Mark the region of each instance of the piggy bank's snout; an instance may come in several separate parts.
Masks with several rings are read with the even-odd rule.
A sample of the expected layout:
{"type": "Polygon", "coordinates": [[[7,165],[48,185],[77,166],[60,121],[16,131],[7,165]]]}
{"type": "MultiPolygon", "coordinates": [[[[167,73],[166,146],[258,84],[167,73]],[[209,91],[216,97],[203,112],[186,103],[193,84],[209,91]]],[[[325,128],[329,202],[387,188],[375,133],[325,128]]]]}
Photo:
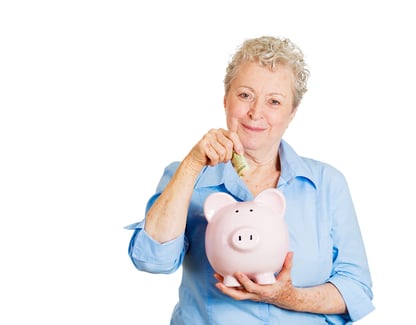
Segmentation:
{"type": "Polygon", "coordinates": [[[234,248],[238,250],[250,250],[255,248],[258,244],[260,240],[260,238],[258,232],[253,228],[241,228],[237,230],[231,235],[231,243],[234,248]]]}

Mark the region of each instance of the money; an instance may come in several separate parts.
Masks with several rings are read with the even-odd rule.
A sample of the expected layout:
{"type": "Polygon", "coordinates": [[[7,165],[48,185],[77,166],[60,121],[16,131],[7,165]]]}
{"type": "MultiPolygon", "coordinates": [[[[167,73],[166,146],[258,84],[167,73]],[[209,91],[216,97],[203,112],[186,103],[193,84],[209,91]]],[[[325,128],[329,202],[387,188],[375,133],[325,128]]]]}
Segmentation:
{"type": "Polygon", "coordinates": [[[231,162],[236,171],[239,176],[244,176],[245,172],[249,170],[249,166],[244,156],[238,154],[234,152],[233,153],[231,162]]]}

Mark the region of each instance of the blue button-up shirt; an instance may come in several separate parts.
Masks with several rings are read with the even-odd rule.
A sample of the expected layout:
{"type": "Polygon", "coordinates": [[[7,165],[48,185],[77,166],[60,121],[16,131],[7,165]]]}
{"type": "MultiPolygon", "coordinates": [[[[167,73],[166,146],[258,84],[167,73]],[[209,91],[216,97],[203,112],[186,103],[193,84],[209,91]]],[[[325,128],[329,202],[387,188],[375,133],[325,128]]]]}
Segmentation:
{"type": "MultiPolygon", "coordinates": [[[[373,310],[370,272],[357,218],[346,180],[339,171],[327,164],[298,156],[286,142],[282,141],[279,150],[281,169],[278,188],[286,198],[287,208],[285,216],[290,236],[290,250],[294,252],[293,263],[291,273],[293,285],[297,287],[308,287],[330,282],[336,286],[344,298],[348,311],[346,315],[328,315],[296,312],[282,309],[270,304],[247,300],[237,301],[221,293],[215,286],[214,272],[207,259],[205,252],[205,231],[207,223],[203,211],[203,205],[207,196],[214,192],[227,192],[240,201],[254,200],[253,196],[245,184],[239,177],[230,163],[219,164],[214,167],[205,167],[197,179],[189,208],[186,229],[182,235],[168,242],[161,244],[152,239],[144,229],[145,219],[126,228],[135,230],[129,245],[129,254],[135,266],[140,270],[153,273],[172,273],[182,266],[183,275],[179,290],[179,301],[175,307],[172,315],[171,324],[197,325],[202,324],[248,325],[263,324],[308,324],[348,324],[361,318],[373,310]]],[[[150,199],[146,208],[146,213],[164,189],[180,163],[174,162],[166,168],[155,193],[150,199]]]]}

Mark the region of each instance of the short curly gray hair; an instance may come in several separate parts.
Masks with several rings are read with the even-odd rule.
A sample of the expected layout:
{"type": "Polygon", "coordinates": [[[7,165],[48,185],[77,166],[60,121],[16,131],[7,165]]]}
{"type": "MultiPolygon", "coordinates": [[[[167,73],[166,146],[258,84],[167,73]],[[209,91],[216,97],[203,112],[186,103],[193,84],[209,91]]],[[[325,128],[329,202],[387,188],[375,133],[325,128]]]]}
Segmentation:
{"type": "Polygon", "coordinates": [[[294,87],[293,91],[294,97],[294,109],[299,105],[303,96],[307,90],[307,83],[310,73],[304,60],[303,51],[287,38],[278,38],[270,36],[264,36],[262,37],[245,40],[229,62],[224,80],[225,93],[227,94],[230,88],[230,85],[236,76],[240,65],[245,62],[255,62],[274,70],[280,64],[288,66],[292,69],[294,76],[294,87]]]}

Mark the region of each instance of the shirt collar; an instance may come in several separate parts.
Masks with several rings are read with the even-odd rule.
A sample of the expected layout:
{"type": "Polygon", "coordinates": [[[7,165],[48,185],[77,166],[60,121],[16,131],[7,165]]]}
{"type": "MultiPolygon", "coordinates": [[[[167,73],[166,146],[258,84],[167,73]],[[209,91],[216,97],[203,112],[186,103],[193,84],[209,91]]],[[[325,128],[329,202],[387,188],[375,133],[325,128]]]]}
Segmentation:
{"type": "Polygon", "coordinates": [[[237,199],[244,201],[252,200],[253,198],[252,194],[248,189],[243,180],[240,178],[230,162],[225,163],[221,163],[213,167],[207,166],[203,169],[198,178],[195,185],[195,189],[207,187],[217,187],[222,186],[237,199]]]}
{"type": "MultiPolygon", "coordinates": [[[[233,168],[231,162],[221,163],[213,167],[207,166],[204,168],[196,182],[195,188],[211,187],[223,185],[232,193],[238,197],[245,200],[252,198],[244,183],[233,168]]],[[[288,184],[298,177],[307,178],[316,188],[317,184],[316,178],[302,157],[300,157],[288,143],[282,140],[279,147],[279,152],[282,171],[279,180],[278,186],[288,184]]]]}
{"type": "Polygon", "coordinates": [[[294,150],[286,141],[282,140],[279,148],[279,152],[282,172],[279,181],[279,185],[289,183],[298,177],[308,179],[316,188],[318,183],[316,177],[311,169],[307,163],[306,165],[305,159],[299,156],[294,150]]]}

